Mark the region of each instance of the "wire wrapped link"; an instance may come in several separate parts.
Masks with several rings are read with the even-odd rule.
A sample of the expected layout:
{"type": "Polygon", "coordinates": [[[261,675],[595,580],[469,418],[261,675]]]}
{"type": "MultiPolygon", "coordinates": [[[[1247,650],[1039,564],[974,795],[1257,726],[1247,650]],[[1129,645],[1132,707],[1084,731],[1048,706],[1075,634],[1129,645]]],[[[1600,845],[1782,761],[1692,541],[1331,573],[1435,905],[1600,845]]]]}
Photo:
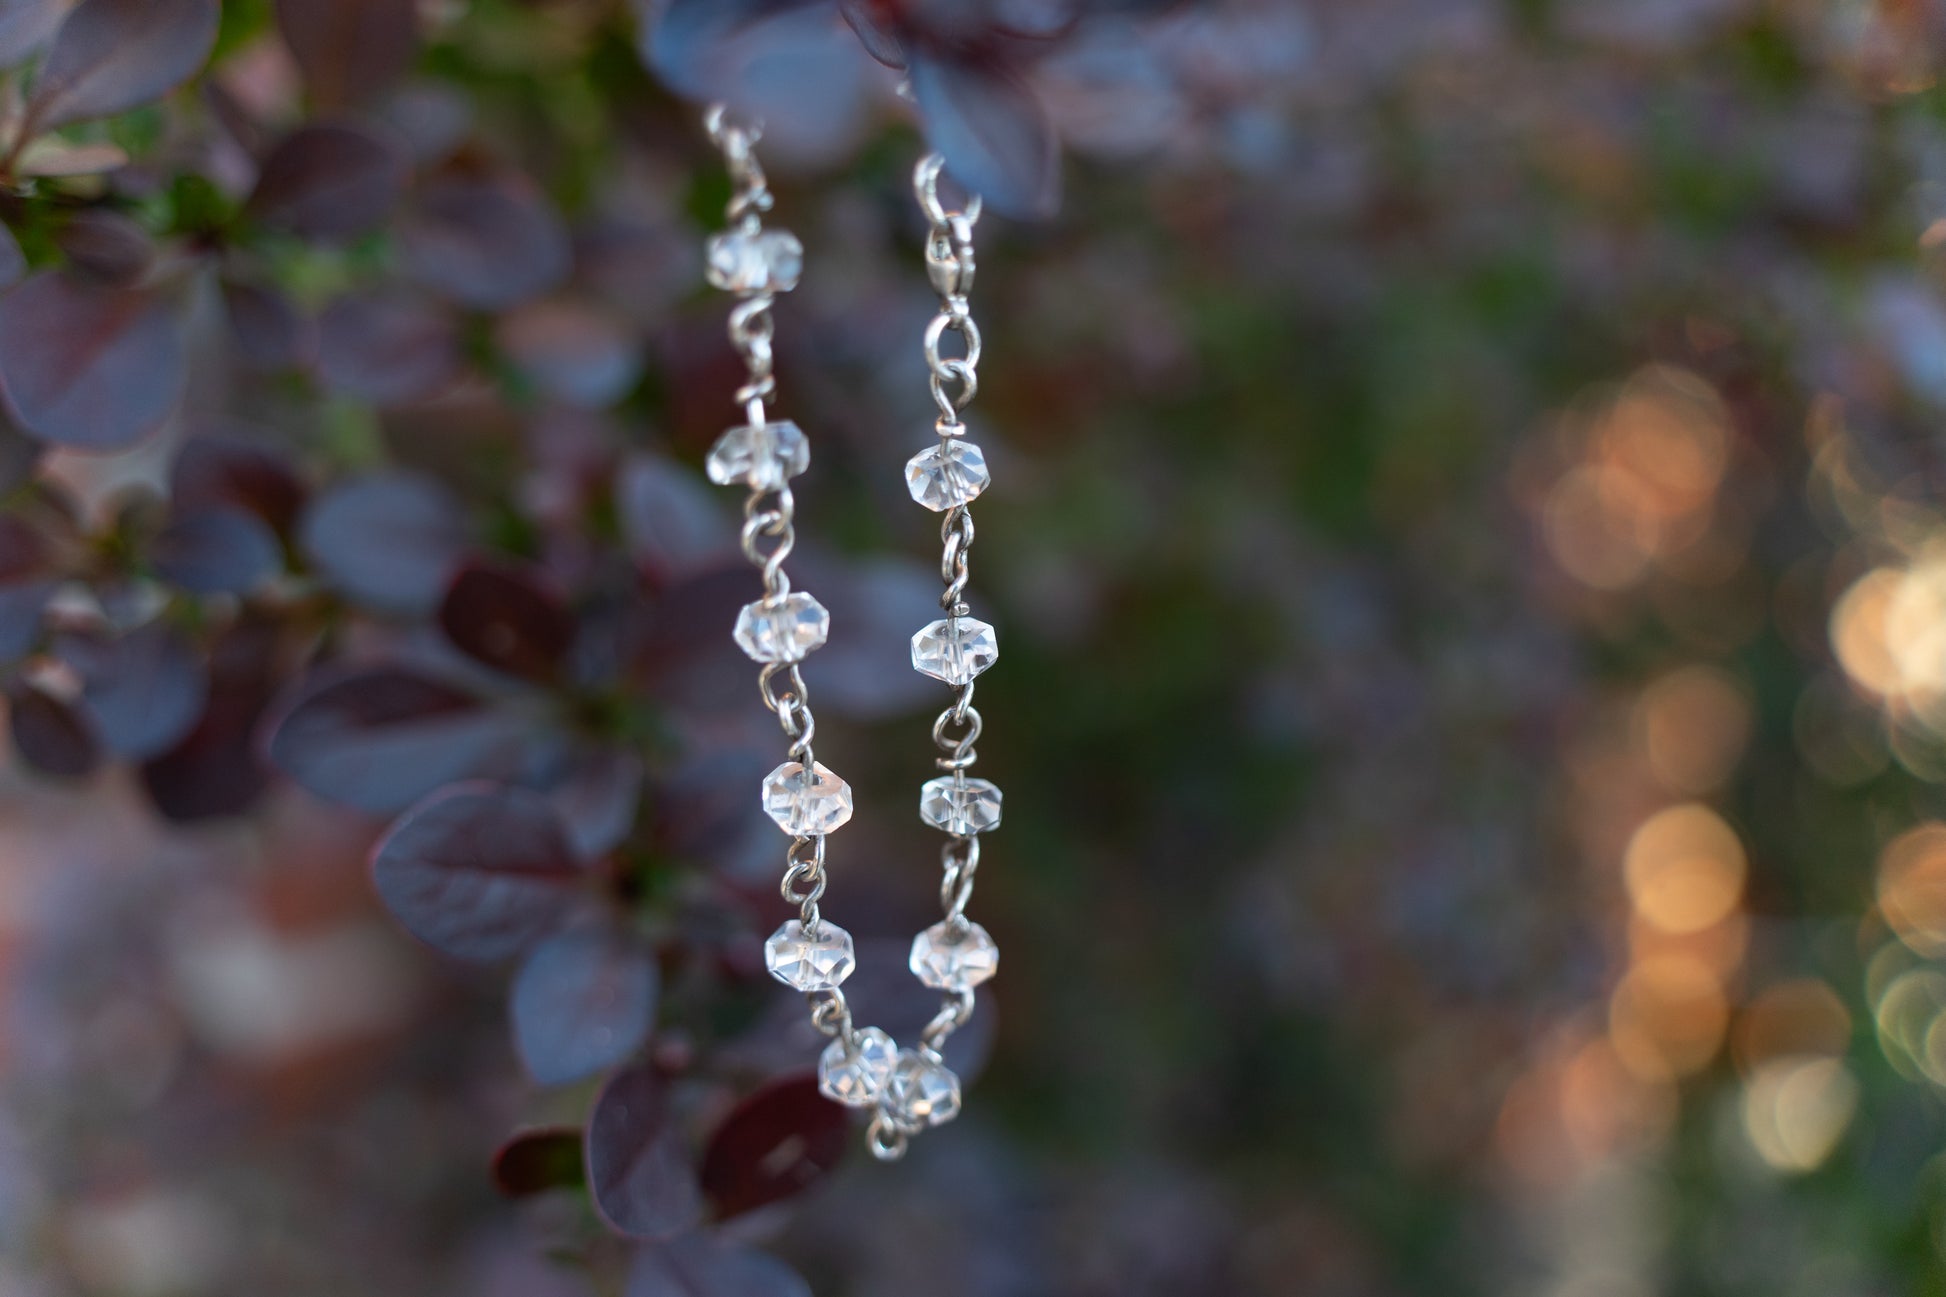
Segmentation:
{"type": "MultiPolygon", "coordinates": [[[[921,161],[914,172],[915,197],[930,226],[924,252],[928,277],[940,298],[940,309],[924,331],[922,346],[930,390],[939,413],[934,429],[943,440],[964,436],[963,414],[977,396],[984,337],[971,312],[970,295],[977,271],[972,232],[981,212],[979,198],[970,196],[963,211],[949,209],[938,193],[943,160],[935,154],[921,161]],[[958,335],[957,354],[948,354],[946,335],[958,335]]],[[[946,510],[941,520],[940,605],[948,619],[969,617],[970,552],[977,534],[969,506],[963,502],[946,510]]],[[[957,684],[954,700],[933,722],[932,737],[942,755],[935,759],[936,766],[956,780],[978,760],[975,745],[983,730],[982,716],[974,704],[974,679],[957,684]]],[[[979,835],[956,833],[942,846],[940,896],[946,930],[965,936],[975,927],[965,915],[973,894],[981,852],[979,835]]],[[[941,1009],[921,1034],[921,1052],[935,1060],[948,1037],[966,1023],[975,1008],[975,992],[970,984],[944,990],[941,1009]]]]}

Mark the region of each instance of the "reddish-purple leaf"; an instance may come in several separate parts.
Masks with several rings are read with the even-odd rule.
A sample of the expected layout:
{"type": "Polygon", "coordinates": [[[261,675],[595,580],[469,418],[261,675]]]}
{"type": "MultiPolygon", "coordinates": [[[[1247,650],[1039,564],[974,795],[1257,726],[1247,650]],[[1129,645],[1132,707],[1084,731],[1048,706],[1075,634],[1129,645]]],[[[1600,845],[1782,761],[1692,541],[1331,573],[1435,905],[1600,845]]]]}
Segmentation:
{"type": "Polygon", "coordinates": [[[173,411],[181,397],[185,376],[184,347],[175,313],[169,301],[151,292],[93,286],[59,274],[45,272],[29,278],[0,300],[0,379],[27,430],[62,445],[91,450],[119,449],[156,430],[173,411]]]}
{"type": "Polygon", "coordinates": [[[262,222],[317,240],[342,240],[362,235],[382,223],[399,197],[407,166],[401,151],[366,128],[340,123],[305,125],[284,139],[265,161],[245,210],[262,222]]]}
{"type": "Polygon", "coordinates": [[[262,285],[226,279],[220,285],[231,345],[236,355],[247,367],[262,372],[276,372],[296,368],[309,362],[315,346],[311,325],[282,292],[262,285]]]}
{"type": "Polygon", "coordinates": [[[646,633],[636,639],[629,678],[653,689],[660,698],[693,714],[706,714],[719,707],[730,707],[735,694],[748,685],[738,685],[735,655],[722,652],[721,637],[752,596],[748,573],[739,573],[735,564],[726,562],[666,586],[649,610],[651,620],[646,633]]]}
{"type": "Polygon", "coordinates": [[[60,27],[44,59],[27,102],[26,117],[37,132],[79,121],[114,115],[153,101],[192,75],[204,62],[214,45],[219,19],[219,0],[82,0],[60,27]]]}
{"type": "Polygon", "coordinates": [[[501,773],[511,768],[532,724],[508,710],[491,708],[475,696],[402,668],[382,667],[335,676],[310,684],[274,723],[267,750],[272,761],[306,789],[327,800],[377,814],[394,813],[442,785],[470,776],[501,773]]]}
{"type": "Polygon", "coordinates": [[[248,593],[273,575],[281,564],[281,547],[267,524],[254,515],[232,507],[219,507],[176,516],[150,543],[149,556],[159,577],[193,593],[248,593]]]}
{"type": "Polygon", "coordinates": [[[373,849],[373,875],[377,891],[396,919],[417,938],[453,958],[484,962],[502,961],[529,949],[569,917],[584,876],[570,852],[551,807],[534,792],[514,787],[466,782],[436,792],[403,815],[373,849]]]}
{"type": "Polygon", "coordinates": [[[194,647],[175,628],[157,620],[113,640],[67,634],[56,640],[55,652],[83,678],[82,705],[105,746],[118,757],[141,760],[167,750],[187,733],[202,713],[209,691],[205,665],[194,647]]]}
{"type": "Polygon", "coordinates": [[[400,230],[400,245],[407,273],[457,302],[480,309],[500,310],[545,292],[564,279],[570,267],[570,243],[560,219],[546,199],[523,178],[451,175],[427,182],[415,196],[400,230]]]}
{"type": "Polygon", "coordinates": [[[640,375],[640,345],[622,321],[608,312],[582,303],[549,301],[534,303],[502,318],[496,333],[497,342],[518,371],[549,396],[570,405],[592,409],[610,405],[629,391],[640,375]]]}
{"type": "Polygon", "coordinates": [[[315,103],[323,108],[341,108],[367,101],[396,82],[412,64],[418,47],[415,0],[277,0],[275,16],[315,103]]]}
{"type": "Polygon", "coordinates": [[[944,156],[951,176],[997,210],[1015,216],[1046,217],[1059,207],[1059,158],[1052,127],[1030,88],[1010,68],[990,62],[965,62],[929,56],[915,57],[908,72],[914,97],[923,116],[929,145],[944,156]]]}
{"type": "Polygon", "coordinates": [[[212,648],[210,658],[211,696],[197,725],[175,747],[142,765],[144,787],[160,813],[174,822],[189,822],[240,814],[249,809],[268,784],[268,773],[255,742],[256,728],[274,692],[279,639],[276,627],[267,621],[244,619],[222,636],[212,648]]]}
{"type": "Polygon", "coordinates": [[[600,927],[562,932],[534,949],[514,981],[509,1006],[517,1051],[533,1079],[543,1085],[565,1084],[600,1072],[627,1060],[647,1039],[654,1017],[660,977],[652,954],[638,938],[600,927]]]}
{"type": "Polygon", "coordinates": [[[7,689],[11,735],[16,749],[26,762],[44,774],[75,779],[90,773],[100,765],[101,753],[89,720],[79,709],[33,686],[16,682],[7,689]]]}
{"type": "Polygon", "coordinates": [[[539,574],[477,563],[462,568],[452,581],[439,608],[438,622],[450,641],[469,656],[504,673],[538,681],[553,679],[574,638],[574,623],[558,593],[539,574]]]}
{"type": "Polygon", "coordinates": [[[333,583],[351,598],[383,611],[414,613],[430,611],[438,606],[467,545],[468,530],[458,502],[436,480],[411,473],[391,473],[344,481],[314,501],[299,527],[303,549],[333,583]]]}
{"type": "Polygon", "coordinates": [[[216,431],[197,434],[183,443],[171,472],[170,489],[173,506],[179,512],[232,507],[253,513],[281,533],[288,531],[303,503],[305,491],[289,461],[275,448],[232,432],[216,431]]]}
{"type": "Polygon", "coordinates": [[[0,68],[12,68],[40,50],[53,35],[74,5],[76,0],[0,0],[0,68]]]}
{"type": "Polygon", "coordinates": [[[354,397],[381,406],[401,405],[433,396],[455,380],[461,357],[455,322],[445,309],[417,294],[401,290],[384,290],[343,296],[326,308],[318,324],[318,368],[328,385],[354,397]]]}
{"type": "Polygon", "coordinates": [[[580,856],[588,860],[612,849],[626,837],[635,820],[644,777],[643,761],[626,748],[591,742],[577,744],[553,778],[538,784],[560,815],[580,856]]]}
{"type": "Polygon", "coordinates": [[[694,473],[662,457],[644,453],[631,456],[618,476],[616,487],[618,512],[630,552],[640,564],[664,580],[714,566],[732,547],[735,533],[714,496],[694,473]]]}
{"type": "Polygon", "coordinates": [[[646,1245],[638,1251],[624,1290],[624,1297],[812,1297],[808,1283],[787,1265],[765,1252],[730,1244],[700,1233],[646,1245]]]}
{"type": "Polygon", "coordinates": [[[703,1191],[714,1204],[719,1219],[751,1211],[800,1192],[838,1164],[850,1142],[850,1123],[845,1109],[820,1094],[815,1074],[778,1079],[745,1098],[724,1120],[709,1141],[701,1163],[700,1180],[703,1191]]]}
{"type": "Polygon", "coordinates": [[[520,1132],[503,1144],[493,1157],[492,1172],[496,1186],[504,1196],[519,1199],[558,1189],[577,1188],[584,1183],[583,1134],[579,1128],[562,1126],[532,1129],[520,1132]]]}
{"type": "Polygon", "coordinates": [[[664,1082],[647,1066],[628,1069],[611,1078],[596,1101],[586,1133],[586,1168],[596,1208],[610,1227],[630,1236],[650,1238],[672,1236],[692,1226],[700,1217],[702,1204],[693,1166],[679,1131],[671,1124],[664,1082]]]}
{"type": "Polygon", "coordinates": [[[140,278],[154,262],[155,247],[147,231],[134,220],[113,211],[91,209],[78,212],[55,234],[56,241],[74,269],[95,282],[111,286],[126,286],[140,278]]]}

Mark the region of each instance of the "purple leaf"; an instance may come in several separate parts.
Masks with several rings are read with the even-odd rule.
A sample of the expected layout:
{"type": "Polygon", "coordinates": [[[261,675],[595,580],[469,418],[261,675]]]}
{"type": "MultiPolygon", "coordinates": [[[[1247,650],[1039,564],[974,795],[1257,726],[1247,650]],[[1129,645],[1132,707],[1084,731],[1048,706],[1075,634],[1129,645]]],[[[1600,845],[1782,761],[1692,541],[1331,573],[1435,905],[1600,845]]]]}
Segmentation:
{"type": "Polygon", "coordinates": [[[10,288],[21,281],[27,273],[28,264],[16,238],[6,227],[0,225],[0,289],[10,288]]]}
{"type": "Polygon", "coordinates": [[[624,1297],[812,1297],[808,1283],[787,1265],[766,1253],[722,1242],[703,1234],[692,1234],[664,1242],[649,1244],[638,1251],[624,1290],[624,1297]]]}
{"type": "Polygon", "coordinates": [[[43,272],[25,281],[0,300],[0,377],[26,429],[57,444],[89,450],[115,449],[132,443],[158,428],[174,410],[182,394],[185,376],[184,347],[174,310],[166,300],[153,292],[99,288],[59,274],[43,272]]]}
{"type": "Polygon", "coordinates": [[[610,405],[628,392],[640,375],[639,344],[622,322],[609,313],[584,304],[552,301],[532,304],[502,318],[496,334],[498,344],[521,374],[551,397],[573,406],[593,409],[610,405]]]}
{"type": "Polygon", "coordinates": [[[590,742],[576,745],[555,777],[539,786],[559,813],[581,858],[589,859],[612,849],[624,839],[634,825],[645,772],[640,758],[625,748],[590,742]]]}
{"type": "Polygon", "coordinates": [[[0,68],[12,68],[40,50],[53,35],[74,5],[74,0],[0,0],[0,68]]]}
{"type": "Polygon", "coordinates": [[[650,1067],[635,1067],[616,1074],[603,1089],[592,1112],[586,1134],[586,1168],[596,1208],[607,1223],[621,1233],[637,1237],[667,1237],[688,1228],[700,1218],[702,1204],[694,1169],[679,1132],[670,1123],[665,1083],[650,1067]]]}
{"type": "Polygon", "coordinates": [[[708,487],[693,473],[662,457],[645,453],[631,456],[623,467],[616,484],[617,506],[629,551],[639,563],[663,580],[712,566],[732,549],[735,532],[708,487]]]}
{"type": "Polygon", "coordinates": [[[907,58],[900,37],[888,19],[893,15],[882,12],[889,7],[880,0],[838,0],[839,11],[874,60],[893,68],[904,68],[907,58]]]}
{"type": "Polygon", "coordinates": [[[481,564],[469,564],[454,577],[439,608],[438,620],[449,641],[470,657],[507,674],[542,682],[554,677],[574,638],[574,623],[559,595],[536,574],[481,564]]]}
{"type": "Polygon", "coordinates": [[[44,449],[42,443],[24,433],[0,408],[0,495],[9,494],[34,476],[44,449]]]}
{"type": "Polygon", "coordinates": [[[458,502],[436,480],[411,473],[388,473],[343,482],[317,499],[304,516],[300,530],[303,549],[336,586],[353,599],[383,611],[407,613],[429,612],[438,606],[467,543],[467,527],[458,502]]]}
{"type": "Polygon", "coordinates": [[[255,730],[273,694],[280,639],[275,625],[246,618],[217,640],[210,654],[210,699],[195,727],[175,747],[143,764],[141,773],[146,791],[160,813],[174,822],[190,822],[240,814],[249,809],[268,784],[268,773],[255,745],[255,730]]]}
{"type": "Polygon", "coordinates": [[[157,573],[168,582],[195,593],[248,593],[268,579],[280,566],[281,550],[276,537],[260,518],[235,508],[220,507],[175,517],[152,541],[148,553],[157,573]]]}
{"type": "Polygon", "coordinates": [[[214,46],[219,18],[219,0],[82,0],[60,27],[42,63],[26,106],[26,118],[36,133],[79,121],[114,115],[155,100],[197,71],[214,46]]]}
{"type": "Polygon", "coordinates": [[[274,723],[267,750],[272,761],[305,788],[321,798],[376,814],[393,813],[452,780],[507,770],[532,731],[530,723],[503,709],[490,708],[475,696],[401,668],[382,667],[334,676],[310,684],[274,723]]]}
{"type": "Polygon", "coordinates": [[[350,294],[330,304],[319,321],[318,367],[323,378],[332,387],[379,406],[402,405],[434,395],[454,379],[460,363],[459,343],[453,318],[433,302],[402,289],[350,294]]]}
{"type": "Polygon", "coordinates": [[[749,814],[748,796],[741,791],[762,779],[776,763],[770,752],[738,747],[698,753],[692,745],[682,764],[656,781],[648,824],[657,848],[681,863],[706,865],[732,872],[754,850],[753,838],[760,838],[764,858],[774,854],[774,836],[767,831],[769,823],[749,814]]]}
{"type": "Polygon", "coordinates": [[[914,560],[891,557],[840,563],[808,557],[800,566],[805,588],[817,591],[831,614],[831,636],[818,656],[818,697],[835,711],[854,719],[873,720],[902,715],[937,698],[937,683],[909,669],[911,630],[940,616],[938,574],[914,560]]]}
{"type": "Polygon", "coordinates": [[[181,448],[171,471],[170,490],[173,507],[180,512],[227,507],[245,510],[258,516],[280,533],[288,530],[302,507],[305,491],[289,462],[280,451],[231,432],[206,432],[189,438],[181,448]]]}
{"type": "Polygon", "coordinates": [[[16,682],[7,688],[10,728],[15,748],[26,762],[44,774],[76,779],[90,773],[100,765],[101,754],[90,722],[80,710],[31,685],[16,682]]]}
{"type": "Polygon", "coordinates": [[[305,126],[285,138],[265,161],[245,211],[267,224],[320,240],[345,240],[364,234],[384,221],[399,197],[407,168],[401,152],[367,129],[346,124],[328,123],[305,126]]]}
{"type": "Polygon", "coordinates": [[[27,653],[39,639],[43,610],[60,582],[54,567],[54,548],[41,532],[16,513],[0,513],[0,660],[16,659],[27,653]]]}
{"type": "Polygon", "coordinates": [[[928,141],[944,158],[952,177],[997,210],[1017,217],[1047,217],[1059,207],[1059,158],[1051,124],[1027,85],[1009,68],[993,62],[961,62],[928,56],[914,58],[909,73],[914,97],[924,119],[928,141]]]}
{"type": "Polygon", "coordinates": [[[638,939],[599,928],[568,931],[547,940],[532,952],[513,983],[510,1011],[517,1049],[532,1078],[542,1085],[557,1085],[583,1079],[627,1060],[647,1039],[654,1017],[660,976],[651,953],[638,939]]]}
{"type": "Polygon", "coordinates": [[[585,876],[574,861],[550,806],[534,792],[513,787],[467,782],[438,791],[403,815],[373,849],[373,874],[378,894],[398,921],[419,940],[455,958],[483,962],[502,961],[529,949],[567,918],[585,876]]]}
{"type": "Polygon", "coordinates": [[[712,73],[722,59],[723,49],[753,24],[811,6],[820,0],[669,0],[665,3],[636,0],[637,7],[643,14],[643,50],[648,63],[665,82],[691,98],[708,98],[722,90],[712,73]]]}
{"type": "Polygon", "coordinates": [[[820,1094],[815,1074],[777,1079],[741,1101],[723,1121],[709,1141],[701,1163],[700,1186],[715,1205],[718,1219],[723,1219],[757,1209],[801,1192],[840,1162],[850,1141],[850,1122],[845,1109],[820,1094]]]}
{"type": "Polygon", "coordinates": [[[418,193],[400,230],[400,246],[407,273],[457,302],[480,309],[500,310],[543,293],[564,279],[570,267],[570,244],[562,222],[551,206],[524,178],[448,176],[428,181],[418,193]]]}
{"type": "Polygon", "coordinates": [[[341,108],[367,101],[396,82],[412,64],[418,48],[415,0],[277,0],[275,17],[316,105],[326,108],[341,108]]]}
{"type": "Polygon", "coordinates": [[[126,286],[140,278],[154,262],[155,246],[146,230],[134,220],[113,211],[92,209],[79,212],[55,234],[56,241],[74,268],[95,282],[111,286],[126,286]]]}
{"type": "Polygon", "coordinates": [[[276,289],[226,278],[220,285],[233,351],[246,366],[261,372],[275,372],[292,369],[308,362],[315,347],[310,322],[300,315],[288,297],[276,289]]]}
{"type": "Polygon", "coordinates": [[[118,757],[141,760],[167,750],[188,732],[201,714],[209,692],[205,666],[192,645],[172,627],[158,620],[113,640],[70,634],[57,639],[54,650],[83,678],[82,705],[106,747],[118,757]]]}
{"type": "Polygon", "coordinates": [[[584,1183],[583,1136],[580,1128],[563,1126],[532,1129],[520,1132],[507,1141],[495,1154],[492,1165],[493,1179],[500,1192],[510,1198],[519,1199],[558,1189],[577,1188],[584,1183]]]}

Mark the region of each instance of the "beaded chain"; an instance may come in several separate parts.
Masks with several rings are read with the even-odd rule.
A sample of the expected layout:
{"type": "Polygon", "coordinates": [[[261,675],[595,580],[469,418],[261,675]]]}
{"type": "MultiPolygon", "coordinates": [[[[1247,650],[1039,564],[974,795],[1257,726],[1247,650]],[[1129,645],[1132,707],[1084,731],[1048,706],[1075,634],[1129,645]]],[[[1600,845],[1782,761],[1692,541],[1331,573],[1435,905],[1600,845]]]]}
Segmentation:
{"type": "Polygon", "coordinates": [[[942,775],[921,786],[920,818],[946,833],[941,898],[946,917],[914,938],[909,964],[917,979],[943,993],[943,1004],[914,1047],[902,1048],[882,1029],[855,1026],[841,986],[856,966],[853,938],[819,912],[826,885],[826,836],[851,820],[851,786],[814,758],[815,725],[801,663],[829,638],[829,612],[808,593],[793,591],[783,565],[795,545],[793,479],[809,469],[809,441],[796,423],[768,418],[777,393],[772,352],[775,296],[794,289],[802,272],[803,245],[786,230],[766,228],[762,219],[774,203],[754,150],[759,128],[732,122],[721,105],[710,108],[704,126],[726,161],[732,182],[726,229],[707,242],[707,274],[712,285],[739,298],[729,317],[728,336],[745,364],[747,379],[735,394],[745,422],[724,432],[708,453],[705,471],[717,484],[746,486],[741,550],[761,574],[764,594],[739,612],[732,638],[759,666],[760,695],[790,741],[785,760],[762,781],[762,808],[790,838],[780,892],[799,911],[764,943],[770,975],[806,995],[814,1025],[830,1039],[817,1064],[820,1091],[845,1106],[873,1110],[866,1142],[886,1162],[902,1157],[911,1136],[958,1116],[961,1082],[940,1056],[945,1041],[972,1014],[976,987],[997,970],[997,947],[984,929],[965,917],[979,859],[979,834],[999,824],[1001,793],[988,781],[968,777],[982,723],[973,701],[973,682],[998,656],[993,627],[970,616],[965,596],[974,526],[967,506],[988,484],[986,462],[959,417],[976,393],[980,340],[967,303],[974,272],[972,229],[980,211],[977,197],[962,211],[947,211],[938,197],[941,158],[929,155],[915,171],[915,191],[930,225],[925,264],[942,303],[923,340],[932,393],[939,407],[938,442],[907,461],[906,480],[914,501],[942,514],[942,617],[912,637],[912,666],[958,691],[932,728],[942,775]],[[965,354],[947,358],[939,350],[946,332],[959,333],[965,354]]]}

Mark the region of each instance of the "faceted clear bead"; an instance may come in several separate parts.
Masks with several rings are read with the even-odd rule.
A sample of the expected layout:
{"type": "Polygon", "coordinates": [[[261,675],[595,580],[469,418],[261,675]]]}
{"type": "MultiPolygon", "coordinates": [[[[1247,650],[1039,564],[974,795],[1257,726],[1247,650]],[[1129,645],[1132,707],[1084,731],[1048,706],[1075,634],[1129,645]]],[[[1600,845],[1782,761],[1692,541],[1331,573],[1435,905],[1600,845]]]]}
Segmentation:
{"type": "Polygon", "coordinates": [[[900,1050],[880,1098],[880,1109],[890,1124],[908,1134],[948,1122],[959,1114],[961,1103],[960,1083],[956,1075],[942,1063],[914,1050],[900,1050]]]}
{"type": "Polygon", "coordinates": [[[876,1028],[867,1028],[857,1032],[849,1043],[841,1038],[832,1041],[822,1053],[818,1066],[819,1088],[825,1096],[849,1107],[870,1107],[877,1103],[897,1058],[897,1046],[885,1032],[876,1028]]]}
{"type": "Polygon", "coordinates": [[[809,770],[799,762],[786,762],[775,769],[763,780],[763,808],[786,833],[800,837],[814,837],[832,832],[848,822],[853,812],[853,796],[849,785],[819,762],[809,770]]]}
{"type": "Polygon", "coordinates": [[[957,774],[929,780],[921,786],[920,818],[931,827],[956,836],[968,836],[996,828],[1001,820],[1002,793],[991,781],[957,774]]]}
{"type": "Polygon", "coordinates": [[[790,479],[805,472],[809,464],[809,442],[797,424],[789,420],[731,428],[722,434],[709,451],[705,465],[709,480],[720,485],[741,484],[760,490],[778,490],[790,479]]]}
{"type": "Polygon", "coordinates": [[[911,971],[925,985],[941,990],[958,991],[973,988],[996,975],[998,959],[997,945],[983,927],[963,919],[956,923],[950,920],[936,924],[920,933],[913,941],[909,963],[911,971]]]}
{"type": "Polygon", "coordinates": [[[992,625],[971,617],[940,619],[923,628],[912,639],[912,663],[915,670],[955,686],[967,684],[997,661],[997,638],[992,625]]]}
{"type": "Polygon", "coordinates": [[[825,643],[829,632],[829,614],[822,604],[807,593],[795,592],[776,600],[763,600],[746,605],[740,612],[733,631],[733,639],[753,660],[764,663],[788,663],[800,661],[825,643]]]}
{"type": "Polygon", "coordinates": [[[790,292],[798,284],[803,262],[803,246],[795,236],[784,230],[733,230],[710,237],[707,247],[707,276],[710,283],[720,290],[741,294],[790,292]]]}
{"type": "Polygon", "coordinates": [[[793,919],[784,923],[765,943],[765,957],[768,970],[779,981],[798,990],[807,992],[836,989],[852,972],[855,966],[854,943],[849,933],[829,922],[820,920],[815,933],[809,932],[800,920],[793,919]]]}
{"type": "Polygon", "coordinates": [[[905,473],[910,493],[915,501],[933,511],[944,511],[971,502],[987,488],[990,478],[983,453],[979,447],[958,437],[944,438],[936,445],[912,457],[906,465],[905,473]]]}

